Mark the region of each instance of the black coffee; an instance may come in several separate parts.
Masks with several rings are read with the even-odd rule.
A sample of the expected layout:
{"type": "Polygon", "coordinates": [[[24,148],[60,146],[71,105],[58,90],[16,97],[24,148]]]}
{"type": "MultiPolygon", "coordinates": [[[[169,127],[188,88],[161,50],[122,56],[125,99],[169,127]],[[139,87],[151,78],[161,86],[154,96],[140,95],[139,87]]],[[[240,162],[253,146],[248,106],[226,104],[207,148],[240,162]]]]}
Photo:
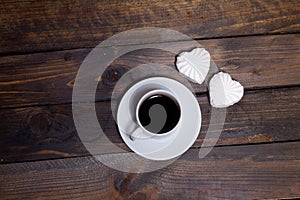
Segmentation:
{"type": "Polygon", "coordinates": [[[160,134],[165,133],[173,129],[177,124],[180,118],[180,108],[178,104],[172,99],[167,96],[161,94],[157,94],[150,97],[143,101],[139,109],[138,114],[139,119],[143,127],[150,132],[160,134]]]}

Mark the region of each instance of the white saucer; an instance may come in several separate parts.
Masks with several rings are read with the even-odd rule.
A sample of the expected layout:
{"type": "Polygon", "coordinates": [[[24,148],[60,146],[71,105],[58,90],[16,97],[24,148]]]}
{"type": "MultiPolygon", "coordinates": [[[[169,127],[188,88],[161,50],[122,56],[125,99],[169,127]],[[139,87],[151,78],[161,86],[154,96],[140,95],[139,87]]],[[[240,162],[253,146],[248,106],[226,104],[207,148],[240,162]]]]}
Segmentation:
{"type": "Polygon", "coordinates": [[[185,86],[179,82],[172,79],[161,77],[153,77],[141,81],[132,86],[123,96],[118,107],[117,118],[117,122],[120,134],[122,138],[129,148],[142,157],[153,160],[168,160],[179,156],[189,149],[195,141],[200,131],[201,125],[201,113],[199,105],[193,93],[185,86]],[[128,134],[135,128],[136,121],[135,116],[135,111],[138,100],[146,93],[155,89],[160,89],[167,90],[172,93],[177,99],[181,109],[181,120],[173,133],[161,137],[152,137],[148,139],[137,139],[133,141],[130,138],[128,134]]]}

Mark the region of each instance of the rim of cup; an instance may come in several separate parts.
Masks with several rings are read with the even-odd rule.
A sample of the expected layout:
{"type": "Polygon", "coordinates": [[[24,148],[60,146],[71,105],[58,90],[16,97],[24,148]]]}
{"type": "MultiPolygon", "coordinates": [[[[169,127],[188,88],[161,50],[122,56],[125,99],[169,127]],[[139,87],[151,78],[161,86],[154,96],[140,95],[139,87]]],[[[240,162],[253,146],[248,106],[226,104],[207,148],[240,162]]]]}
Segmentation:
{"type": "Polygon", "coordinates": [[[155,89],[150,91],[149,91],[140,98],[138,102],[136,107],[135,114],[137,126],[143,130],[146,133],[152,136],[159,137],[168,135],[176,129],[179,125],[181,121],[182,116],[181,113],[181,105],[180,103],[174,95],[173,93],[167,90],[159,89],[155,89]],[[142,103],[149,97],[154,95],[157,94],[161,94],[167,96],[167,97],[172,99],[178,106],[180,111],[180,116],[178,121],[175,127],[169,131],[164,133],[161,133],[159,134],[148,131],[141,123],[139,119],[139,109],[142,103]]]}

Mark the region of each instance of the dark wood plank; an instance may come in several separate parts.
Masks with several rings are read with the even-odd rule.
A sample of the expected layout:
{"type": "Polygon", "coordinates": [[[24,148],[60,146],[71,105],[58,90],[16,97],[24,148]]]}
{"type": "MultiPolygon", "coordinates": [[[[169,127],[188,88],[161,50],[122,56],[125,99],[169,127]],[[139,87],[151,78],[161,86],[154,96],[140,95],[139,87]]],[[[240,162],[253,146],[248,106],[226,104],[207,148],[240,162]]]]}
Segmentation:
{"type": "MultiPolygon", "coordinates": [[[[220,69],[231,74],[233,78],[241,82],[247,90],[255,88],[263,88],[283,86],[292,86],[300,84],[299,73],[300,75],[300,35],[294,34],[289,35],[273,36],[263,36],[207,40],[199,41],[199,43],[209,50],[215,62],[220,69]]],[[[17,107],[45,104],[55,104],[71,102],[72,92],[74,80],[81,63],[91,50],[85,49],[63,51],[22,55],[1,57],[0,62],[0,99],[1,103],[0,108],[17,107]]],[[[129,53],[114,61],[102,76],[98,86],[96,100],[110,99],[112,91],[116,83],[122,75],[132,68],[145,63],[156,63],[174,66],[174,61],[175,55],[167,52],[151,49],[146,49],[129,53]]],[[[189,48],[185,42],[176,42],[167,44],[183,50],[189,48]]],[[[196,92],[206,92],[207,89],[205,85],[200,86],[195,84],[191,84],[196,92]]]]}
{"type": "Polygon", "coordinates": [[[200,160],[198,156],[198,149],[191,149],[179,159],[167,167],[154,172],[137,174],[124,173],[113,170],[103,165],[91,157],[87,157],[8,164],[0,164],[0,199],[13,199],[17,198],[32,199],[250,199],[294,197],[300,197],[300,142],[291,143],[253,145],[249,146],[217,147],[206,157],[200,160]]]}
{"type": "MultiPolygon", "coordinates": [[[[161,27],[170,28],[184,33],[194,38],[206,38],[230,36],[273,33],[284,33],[299,32],[300,28],[300,18],[299,1],[267,0],[258,1],[254,0],[236,0],[232,1],[220,0],[216,1],[200,0],[193,1],[181,0],[139,1],[135,2],[128,0],[99,1],[95,0],[87,2],[66,0],[62,2],[57,0],[49,2],[25,0],[21,1],[15,0],[2,0],[0,6],[0,27],[1,31],[0,36],[0,53],[26,52],[64,49],[88,47],[93,47],[107,38],[119,32],[134,28],[147,27],[161,27]]],[[[158,42],[164,42],[163,39],[158,40],[154,39],[158,42]]],[[[150,37],[149,42],[154,42],[150,37]]],[[[148,35],[144,35],[145,41],[148,35]]]]}
{"type": "MultiPolygon", "coordinates": [[[[0,114],[2,118],[0,122],[1,131],[0,140],[0,163],[55,158],[83,156],[88,154],[77,135],[72,116],[71,104],[62,105],[9,109],[1,110],[0,114]]],[[[300,140],[300,90],[297,88],[263,90],[247,92],[241,102],[227,109],[227,116],[221,136],[218,141],[217,146],[223,145],[250,144],[269,142],[279,142],[296,140],[300,140]]],[[[110,101],[96,103],[96,108],[99,122],[105,133],[112,142],[118,145],[123,149],[128,150],[118,133],[117,128],[111,113],[110,101]]],[[[200,147],[207,132],[211,114],[211,108],[206,95],[202,95],[198,100],[201,107],[202,115],[202,127],[198,138],[193,147],[200,147]]]]}

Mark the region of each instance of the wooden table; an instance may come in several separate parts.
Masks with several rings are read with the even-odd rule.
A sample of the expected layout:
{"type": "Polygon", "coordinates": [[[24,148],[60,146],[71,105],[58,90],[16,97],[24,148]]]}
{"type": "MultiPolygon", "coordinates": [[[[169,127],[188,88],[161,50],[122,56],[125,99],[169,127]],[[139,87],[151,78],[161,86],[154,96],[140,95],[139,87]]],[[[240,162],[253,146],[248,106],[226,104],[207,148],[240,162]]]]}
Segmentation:
{"type": "MultiPolygon", "coordinates": [[[[300,34],[300,1],[268,0],[239,0],[229,1],[225,0],[211,1],[202,0],[116,1],[80,1],[58,1],[2,0],[0,6],[0,117],[0,199],[178,199],[236,199],[293,198],[300,197],[300,34]],[[245,95],[242,101],[227,110],[226,120],[222,134],[212,152],[202,160],[197,157],[198,152],[207,131],[211,109],[208,100],[207,87],[192,84],[202,110],[203,124],[198,138],[194,145],[173,164],[160,170],[149,173],[135,174],[120,172],[109,168],[98,162],[89,154],[80,141],[75,128],[72,116],[72,89],[77,71],[85,57],[97,44],[119,32],[140,27],[163,27],[179,31],[193,38],[207,48],[216,64],[223,71],[229,73],[245,86],[245,95]]],[[[174,66],[174,55],[168,52],[151,49],[130,52],[114,61],[99,80],[96,98],[97,114],[101,113],[99,121],[110,140],[122,147],[126,147],[119,135],[111,114],[109,98],[116,82],[125,72],[140,64],[153,62],[174,66]]],[[[185,41],[158,41],[172,43],[177,46],[185,47],[185,41]]]]}

